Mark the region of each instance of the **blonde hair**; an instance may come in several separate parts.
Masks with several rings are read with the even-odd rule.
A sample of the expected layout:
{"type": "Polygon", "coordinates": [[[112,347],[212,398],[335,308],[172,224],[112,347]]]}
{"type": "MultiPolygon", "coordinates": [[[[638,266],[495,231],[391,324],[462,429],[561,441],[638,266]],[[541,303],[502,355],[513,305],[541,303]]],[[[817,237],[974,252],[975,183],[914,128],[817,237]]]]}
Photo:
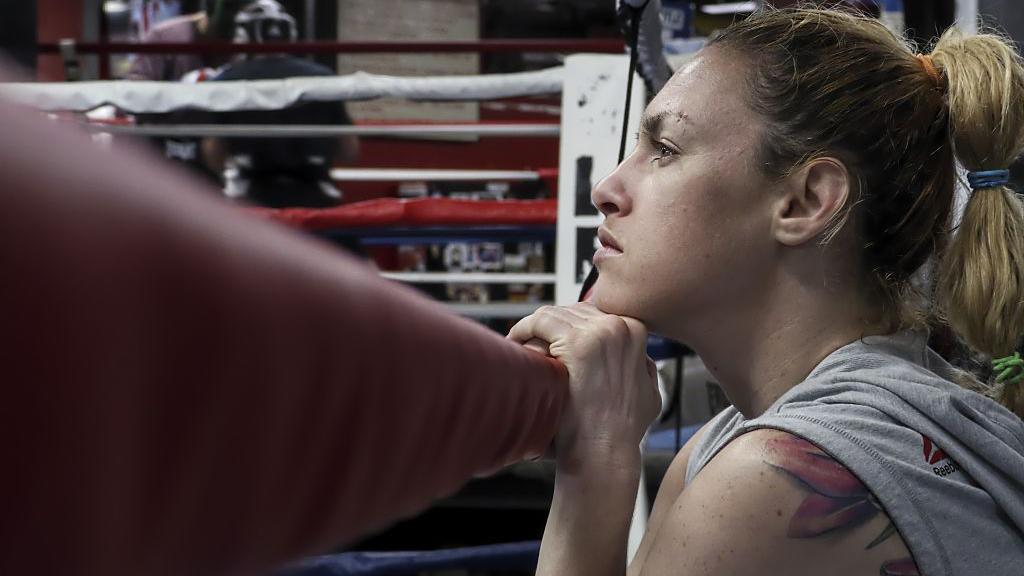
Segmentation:
{"type": "MultiPolygon", "coordinates": [[[[739,53],[751,62],[747,95],[752,108],[764,118],[763,161],[767,173],[782,177],[812,158],[828,154],[843,160],[858,186],[824,237],[827,242],[847,223],[855,224],[861,243],[864,287],[885,318],[898,327],[920,322],[907,303],[914,292],[909,279],[929,258],[936,257],[938,268],[934,310],[972,349],[989,356],[1006,356],[1015,350],[1024,332],[1024,210],[1018,196],[1005,186],[973,191],[957,231],[951,230],[957,159],[969,171],[1007,168],[1024,148],[1024,66],[1011,44],[995,33],[965,36],[952,29],[943,35],[926,61],[906,39],[894,35],[877,20],[838,10],[797,8],[764,10],[715,34],[708,43],[739,53]]],[[[1024,415],[1024,395],[1015,384],[994,393],[1018,415],[1024,415]]]]}
{"type": "MultiPolygon", "coordinates": [[[[990,356],[1007,356],[1017,349],[1024,327],[1024,212],[1019,196],[1006,186],[974,190],[967,204],[958,229],[940,262],[937,298],[949,324],[971,347],[990,356]]],[[[995,34],[967,36],[952,28],[942,36],[932,52],[932,59],[948,80],[948,105],[951,111],[951,139],[958,160],[968,171],[976,171],[1007,168],[1024,149],[1024,69],[1019,55],[1007,41],[995,34]]],[[[1001,400],[1019,414],[1024,413],[1024,396],[1017,385],[1008,385],[1000,391],[1001,400]]]]}

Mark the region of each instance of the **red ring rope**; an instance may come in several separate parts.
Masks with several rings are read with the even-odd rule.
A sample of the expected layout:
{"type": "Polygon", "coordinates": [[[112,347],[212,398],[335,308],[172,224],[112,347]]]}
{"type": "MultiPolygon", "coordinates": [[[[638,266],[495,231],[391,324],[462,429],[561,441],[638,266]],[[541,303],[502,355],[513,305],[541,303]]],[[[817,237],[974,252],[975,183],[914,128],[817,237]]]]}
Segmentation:
{"type": "Polygon", "coordinates": [[[428,198],[409,200],[385,198],[369,200],[330,208],[255,209],[270,218],[307,230],[321,230],[381,226],[510,225],[554,225],[557,218],[557,200],[524,200],[482,201],[439,198],[428,198]]]}
{"type": "Polygon", "coordinates": [[[0,297],[5,304],[2,347],[5,391],[0,426],[1,491],[4,495],[0,573],[87,575],[250,573],[293,557],[328,550],[422,508],[433,499],[452,492],[473,475],[544,450],[554,434],[566,392],[564,368],[394,283],[322,244],[220,203],[203,184],[133,150],[103,151],[91,145],[85,135],[40,119],[33,113],[0,106],[0,170],[6,181],[0,220],[0,297]]]}

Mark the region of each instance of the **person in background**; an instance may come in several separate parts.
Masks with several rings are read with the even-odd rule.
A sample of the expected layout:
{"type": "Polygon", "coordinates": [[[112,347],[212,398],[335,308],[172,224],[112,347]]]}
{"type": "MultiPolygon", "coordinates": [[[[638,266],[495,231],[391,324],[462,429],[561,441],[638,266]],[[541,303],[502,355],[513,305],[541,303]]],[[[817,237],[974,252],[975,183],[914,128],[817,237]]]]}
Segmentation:
{"type": "MultiPolygon", "coordinates": [[[[198,2],[194,1],[182,3],[183,15],[165,20],[144,33],[140,43],[188,43],[228,41],[232,38],[234,15],[252,0],[216,0],[210,13],[199,9],[198,2]]],[[[223,55],[177,54],[138,54],[134,58],[126,79],[135,80],[177,81],[193,71],[209,68],[216,68],[227,62],[223,55]]]]}
{"type": "MultiPolygon", "coordinates": [[[[142,43],[180,43],[229,42],[233,36],[234,15],[251,0],[217,0],[209,14],[200,8],[197,1],[182,2],[183,15],[164,20],[147,31],[141,39],[142,43]]],[[[134,80],[201,82],[216,74],[216,69],[228,61],[223,54],[136,54],[126,78],[134,80]]],[[[185,136],[155,137],[149,140],[164,158],[184,166],[194,173],[219,185],[221,176],[205,167],[200,155],[201,138],[185,136]]],[[[160,114],[135,114],[137,124],[162,125],[197,124],[209,122],[207,112],[191,109],[180,109],[172,112],[160,114]]]]}
{"type": "MultiPolygon", "coordinates": [[[[342,193],[331,183],[329,171],[335,163],[355,163],[359,150],[358,140],[353,135],[337,138],[208,138],[203,143],[203,159],[211,170],[225,175],[225,193],[229,198],[246,201],[269,207],[324,207],[339,204],[342,193]]],[[[214,121],[226,124],[348,125],[352,123],[342,102],[305,102],[285,109],[241,111],[217,114],[214,121]]],[[[309,60],[289,55],[269,55],[243,57],[227,65],[212,81],[263,80],[318,76],[335,76],[335,71],[309,60]]],[[[297,27],[294,19],[279,3],[272,0],[257,0],[238,12],[235,18],[235,42],[283,42],[297,40],[297,27]]]]}

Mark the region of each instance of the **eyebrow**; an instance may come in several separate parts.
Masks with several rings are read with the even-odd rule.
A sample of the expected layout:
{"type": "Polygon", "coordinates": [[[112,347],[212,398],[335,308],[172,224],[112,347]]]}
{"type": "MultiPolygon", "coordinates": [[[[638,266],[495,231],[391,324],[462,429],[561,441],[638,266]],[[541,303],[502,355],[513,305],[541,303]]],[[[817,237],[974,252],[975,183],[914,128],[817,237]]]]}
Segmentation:
{"type": "Polygon", "coordinates": [[[657,135],[662,129],[665,119],[666,118],[672,115],[672,113],[667,111],[663,111],[656,114],[650,115],[645,114],[641,119],[640,124],[640,132],[649,135],[657,135]]]}

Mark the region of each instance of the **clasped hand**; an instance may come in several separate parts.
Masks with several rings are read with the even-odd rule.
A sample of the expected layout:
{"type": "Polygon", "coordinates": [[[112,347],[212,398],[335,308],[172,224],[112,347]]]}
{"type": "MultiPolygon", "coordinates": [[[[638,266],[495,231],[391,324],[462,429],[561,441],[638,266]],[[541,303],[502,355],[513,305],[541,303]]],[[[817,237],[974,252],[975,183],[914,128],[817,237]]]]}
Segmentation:
{"type": "Polygon", "coordinates": [[[655,364],[646,354],[647,329],[639,320],[603,313],[588,302],[566,307],[545,306],[516,324],[509,333],[508,338],[558,359],[565,365],[570,376],[569,397],[555,440],[555,455],[560,466],[569,462],[584,463],[592,459],[608,460],[618,453],[635,453],[646,431],[661,410],[661,398],[658,391],[655,364]]]}

